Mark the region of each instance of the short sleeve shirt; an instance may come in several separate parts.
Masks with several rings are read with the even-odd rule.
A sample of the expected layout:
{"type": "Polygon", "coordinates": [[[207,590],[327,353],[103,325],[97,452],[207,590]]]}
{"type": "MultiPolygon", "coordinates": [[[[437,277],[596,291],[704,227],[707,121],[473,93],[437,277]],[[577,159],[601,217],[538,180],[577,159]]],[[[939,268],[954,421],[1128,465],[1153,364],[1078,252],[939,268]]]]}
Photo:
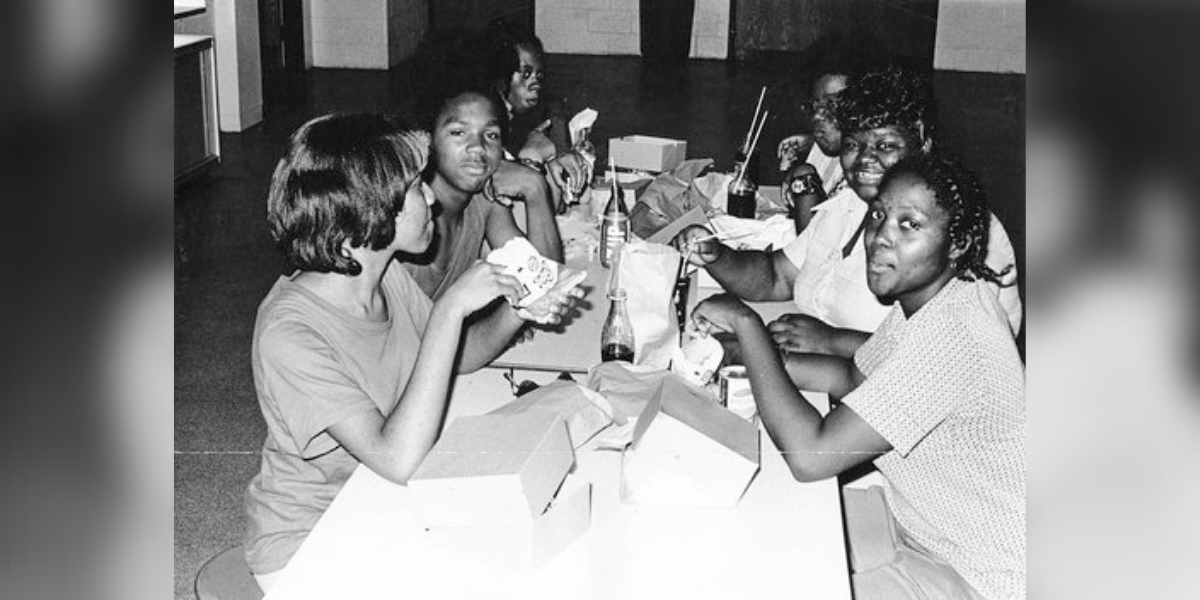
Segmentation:
{"type": "Polygon", "coordinates": [[[245,555],[253,573],[267,573],[283,568],[359,463],[327,433],[328,428],[357,413],[376,410],[389,415],[410,377],[431,309],[431,302],[402,267],[393,262],[385,273],[382,285],[389,318],[385,323],[358,319],[335,307],[289,277],[280,277],[259,307],[252,346],[252,365],[257,397],[267,428],[259,474],[251,481],[245,496],[249,524],[245,555]]]}
{"type": "Polygon", "coordinates": [[[885,479],[885,492],[896,519],[917,547],[925,549],[951,566],[986,598],[1000,599],[1025,597],[1025,413],[1024,371],[1011,335],[998,317],[1003,311],[985,284],[954,279],[909,319],[897,306],[854,357],[866,380],[842,400],[894,447],[874,462],[885,479]]]}
{"type": "MultiPolygon", "coordinates": [[[[432,260],[427,265],[406,261],[403,265],[427,296],[435,300],[439,299],[454,282],[480,258],[486,236],[488,212],[492,204],[478,195],[469,201],[463,213],[461,226],[456,237],[451,243],[451,249],[443,266],[432,260]]],[[[440,251],[436,245],[430,245],[430,252],[440,251]]]]}
{"type": "MultiPolygon", "coordinates": [[[[869,206],[850,187],[842,187],[836,194],[813,209],[813,217],[809,224],[782,252],[799,269],[793,287],[793,300],[800,312],[817,318],[835,327],[874,332],[892,308],[872,294],[867,284],[865,244],[860,229],[869,206]],[[849,255],[843,257],[843,248],[854,239],[849,255]]],[[[1006,232],[997,218],[991,215],[986,264],[998,273],[1008,269],[1002,280],[1003,285],[986,283],[1001,304],[1013,336],[1020,331],[1023,315],[1023,308],[1016,282],[1015,253],[1006,232]]]]}

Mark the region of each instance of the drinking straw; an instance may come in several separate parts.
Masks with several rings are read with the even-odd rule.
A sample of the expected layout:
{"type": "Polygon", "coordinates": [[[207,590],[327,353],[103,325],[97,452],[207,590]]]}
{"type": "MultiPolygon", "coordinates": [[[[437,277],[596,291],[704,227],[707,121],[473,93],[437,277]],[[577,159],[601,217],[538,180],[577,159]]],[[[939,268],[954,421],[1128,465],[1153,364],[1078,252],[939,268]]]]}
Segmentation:
{"type": "Polygon", "coordinates": [[[747,158],[738,173],[736,178],[739,184],[744,176],[745,168],[750,162],[750,156],[752,156],[757,144],[759,137],[767,119],[771,111],[767,110],[763,114],[762,120],[758,122],[757,130],[754,133],[749,149],[746,154],[747,158]]]}
{"type": "Polygon", "coordinates": [[[748,132],[744,140],[742,150],[749,157],[749,152],[747,152],[747,145],[750,141],[757,123],[767,87],[764,85],[761,90],[748,132]]]}
{"type": "Polygon", "coordinates": [[[608,295],[611,297],[620,286],[619,278],[620,276],[620,260],[621,252],[624,242],[623,242],[614,247],[613,254],[611,261],[611,268],[608,295]]]}

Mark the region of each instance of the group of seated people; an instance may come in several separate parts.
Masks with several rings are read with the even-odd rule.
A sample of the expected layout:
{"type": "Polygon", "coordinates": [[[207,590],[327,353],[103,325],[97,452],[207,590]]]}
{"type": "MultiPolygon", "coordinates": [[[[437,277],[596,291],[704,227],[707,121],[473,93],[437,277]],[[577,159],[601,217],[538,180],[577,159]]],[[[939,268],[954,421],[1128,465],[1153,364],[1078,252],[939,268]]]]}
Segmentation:
{"type": "MultiPolygon", "coordinates": [[[[691,228],[675,240],[727,290],[695,307],[690,325],[700,336],[722,331],[733,357],[746,366],[763,425],[799,481],[832,477],[872,460],[885,485],[845,495],[856,595],[861,598],[1022,598],[1025,578],[1024,373],[1013,339],[1023,320],[1011,245],[970,172],[935,152],[933,99],[925,80],[904,68],[882,66],[819,79],[817,145],[803,163],[787,139],[788,179],[816,177],[828,199],[803,208],[810,216],[795,242],[772,253],[731,249],[691,228]],[[793,300],[799,312],[766,325],[744,301],[793,300]],[[854,515],[882,515],[887,535],[855,536],[854,515]],[[801,390],[825,392],[838,402],[824,417],[805,400],[801,390]]],[[[470,51],[487,75],[443,78],[418,90],[419,124],[370,114],[327,114],[301,126],[275,169],[267,201],[271,234],[297,270],[279,278],[259,307],[251,352],[256,392],[268,429],[259,474],[248,484],[246,560],[263,590],[268,589],[359,463],[402,485],[432,448],[444,421],[453,376],[485,367],[528,329],[529,322],[556,323],[582,294],[579,289],[556,290],[535,309],[513,309],[520,283],[480,258],[481,251],[522,235],[544,256],[563,261],[554,208],[564,188],[585,186],[589,167],[580,153],[551,133],[564,129],[552,116],[515,135],[510,125],[542,104],[543,56],[536,36],[496,24],[475,40],[495,51],[470,51]],[[524,203],[525,219],[514,219],[511,203],[524,203]]]]}
{"type": "Polygon", "coordinates": [[[838,477],[870,461],[882,476],[883,487],[846,488],[844,498],[855,594],[858,598],[1023,598],[1025,594],[1025,413],[1024,368],[1014,340],[1023,320],[1013,249],[1001,224],[990,211],[976,177],[958,162],[940,155],[935,148],[935,103],[928,83],[911,71],[889,65],[854,74],[824,73],[815,85],[814,144],[805,162],[798,162],[794,137],[780,145],[786,179],[832,177],[802,186],[824,200],[803,208],[811,214],[794,242],[771,252],[736,250],[716,242],[701,227],[684,231],[676,242],[693,247],[688,255],[719,282],[726,293],[701,302],[693,310],[692,325],[701,336],[721,331],[731,355],[746,368],[762,422],[798,481],[838,477]],[[792,301],[798,310],[766,325],[746,301],[792,301]],[[806,401],[801,390],[828,393],[835,406],[824,416],[806,401]]]}

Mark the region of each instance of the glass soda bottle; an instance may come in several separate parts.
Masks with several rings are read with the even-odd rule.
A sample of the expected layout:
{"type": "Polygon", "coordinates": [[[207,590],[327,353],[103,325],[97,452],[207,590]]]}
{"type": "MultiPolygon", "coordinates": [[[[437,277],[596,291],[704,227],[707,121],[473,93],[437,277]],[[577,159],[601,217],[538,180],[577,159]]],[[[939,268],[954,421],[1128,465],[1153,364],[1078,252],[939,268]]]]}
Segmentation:
{"type": "Polygon", "coordinates": [[[753,180],[745,174],[736,172],[728,187],[727,207],[726,211],[729,216],[752,219],[756,218],[756,198],[757,186],[753,180]]]}
{"type": "Polygon", "coordinates": [[[612,192],[601,219],[600,228],[600,253],[601,263],[606,269],[612,265],[614,254],[621,244],[629,241],[630,231],[629,212],[625,205],[615,172],[610,165],[611,187],[612,192]]]}
{"type": "Polygon", "coordinates": [[[601,360],[605,362],[618,360],[632,363],[634,358],[634,342],[633,329],[626,307],[627,293],[623,288],[618,287],[610,290],[608,297],[610,301],[610,309],[601,334],[601,360]]]}

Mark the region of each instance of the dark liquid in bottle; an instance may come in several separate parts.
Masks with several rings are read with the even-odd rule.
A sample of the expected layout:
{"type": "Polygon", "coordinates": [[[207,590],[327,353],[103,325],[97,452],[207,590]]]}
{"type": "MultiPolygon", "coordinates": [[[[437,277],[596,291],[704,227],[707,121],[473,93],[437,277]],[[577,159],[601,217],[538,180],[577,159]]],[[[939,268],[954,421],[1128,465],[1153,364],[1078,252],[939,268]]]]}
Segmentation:
{"type": "Polygon", "coordinates": [[[607,344],[601,348],[601,360],[605,362],[617,360],[624,361],[632,363],[634,356],[633,350],[629,347],[623,344],[607,344]]]}
{"type": "Polygon", "coordinates": [[[756,215],[756,195],[754,191],[749,191],[744,194],[739,194],[729,193],[727,201],[727,212],[730,216],[753,219],[756,215]]]}

